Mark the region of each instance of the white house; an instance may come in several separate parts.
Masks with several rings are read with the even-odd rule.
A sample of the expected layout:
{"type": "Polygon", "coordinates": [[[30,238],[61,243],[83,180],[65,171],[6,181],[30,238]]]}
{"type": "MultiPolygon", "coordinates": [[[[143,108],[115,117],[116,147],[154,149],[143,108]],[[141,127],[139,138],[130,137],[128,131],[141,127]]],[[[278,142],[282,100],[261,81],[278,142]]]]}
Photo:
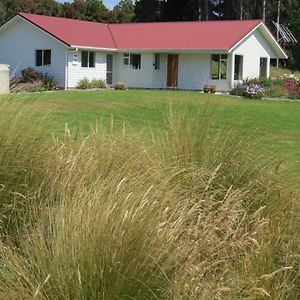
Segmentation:
{"type": "Polygon", "coordinates": [[[262,21],[255,20],[188,22],[141,23],[125,24],[106,24],[23,13],[20,13],[0,27],[0,63],[9,64],[11,72],[19,72],[26,67],[30,67],[53,76],[62,88],[75,88],[82,78],[106,80],[107,84],[113,84],[117,82],[124,82],[127,86],[135,88],[172,88],[201,90],[205,84],[216,85],[218,90],[226,91],[233,87],[235,81],[262,76],[269,76],[270,58],[277,58],[286,59],[287,55],[274,38],[262,21]]]}

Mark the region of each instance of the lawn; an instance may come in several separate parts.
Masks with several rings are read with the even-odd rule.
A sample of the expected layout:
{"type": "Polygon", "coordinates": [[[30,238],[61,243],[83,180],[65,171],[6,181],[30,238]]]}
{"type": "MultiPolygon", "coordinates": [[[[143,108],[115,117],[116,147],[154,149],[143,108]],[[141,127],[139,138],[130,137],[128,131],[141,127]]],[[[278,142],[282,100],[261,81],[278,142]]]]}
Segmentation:
{"type": "Polygon", "coordinates": [[[257,138],[257,151],[273,157],[279,160],[284,160],[289,166],[290,170],[300,171],[300,140],[299,136],[300,122],[300,102],[288,102],[263,100],[248,100],[226,95],[210,95],[194,92],[154,91],[137,90],[119,91],[106,90],[99,92],[62,92],[11,96],[12,101],[21,101],[26,105],[33,105],[34,110],[41,114],[48,114],[49,131],[62,136],[66,122],[71,129],[79,129],[83,135],[87,135],[91,126],[95,126],[96,122],[101,123],[105,128],[110,128],[112,123],[115,129],[125,126],[132,132],[148,129],[158,134],[163,127],[171,105],[175,109],[188,111],[196,117],[192,122],[197,122],[199,110],[206,111],[215,119],[216,126],[243,133],[247,132],[257,138]]]}

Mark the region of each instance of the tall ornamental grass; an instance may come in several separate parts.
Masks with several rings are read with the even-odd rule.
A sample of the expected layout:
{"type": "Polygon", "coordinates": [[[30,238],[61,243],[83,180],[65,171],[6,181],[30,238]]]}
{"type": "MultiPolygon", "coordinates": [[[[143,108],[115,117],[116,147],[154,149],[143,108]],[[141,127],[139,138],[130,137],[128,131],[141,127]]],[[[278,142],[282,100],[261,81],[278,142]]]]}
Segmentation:
{"type": "Polygon", "coordinates": [[[294,213],[295,193],[289,193],[278,177],[278,165],[271,160],[252,155],[256,136],[241,136],[228,129],[216,129],[217,117],[202,109],[193,117],[183,108],[180,112],[171,108],[166,120],[166,128],[158,135],[144,132],[138,133],[110,131],[97,127],[92,129],[88,137],[76,138],[66,124],[64,137],[55,137],[49,142],[46,118],[36,116],[34,108],[2,101],[0,105],[0,185],[1,242],[0,247],[0,299],[241,299],[296,299],[300,294],[298,286],[299,277],[297,236],[290,238],[298,223],[294,213]]]}

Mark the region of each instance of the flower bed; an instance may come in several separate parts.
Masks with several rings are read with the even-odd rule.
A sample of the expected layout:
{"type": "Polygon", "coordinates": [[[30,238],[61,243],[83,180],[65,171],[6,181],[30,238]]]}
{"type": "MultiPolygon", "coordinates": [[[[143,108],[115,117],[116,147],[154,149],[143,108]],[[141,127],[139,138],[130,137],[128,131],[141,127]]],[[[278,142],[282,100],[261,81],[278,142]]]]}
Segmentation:
{"type": "Polygon", "coordinates": [[[251,99],[260,99],[264,97],[275,98],[300,99],[300,79],[292,74],[287,76],[286,74],[275,79],[263,78],[250,80],[246,80],[241,83],[239,83],[232,89],[231,94],[236,95],[242,96],[251,99]]]}

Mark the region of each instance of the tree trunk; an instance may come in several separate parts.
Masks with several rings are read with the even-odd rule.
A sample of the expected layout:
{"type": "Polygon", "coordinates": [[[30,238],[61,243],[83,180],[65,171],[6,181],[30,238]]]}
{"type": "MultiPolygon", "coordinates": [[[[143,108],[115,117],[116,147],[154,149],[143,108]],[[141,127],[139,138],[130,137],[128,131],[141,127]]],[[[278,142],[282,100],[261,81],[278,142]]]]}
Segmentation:
{"type": "MultiPolygon", "coordinates": [[[[279,42],[279,28],[280,18],[281,4],[281,0],[278,0],[277,11],[277,30],[276,34],[277,42],[279,42]]],[[[279,65],[279,60],[277,57],[277,62],[276,64],[278,69],[279,65]]]]}
{"type": "Polygon", "coordinates": [[[262,14],[262,18],[264,23],[266,22],[266,0],[263,0],[262,14]]]}
{"type": "Polygon", "coordinates": [[[239,5],[240,3],[239,19],[242,20],[243,18],[243,0],[238,1],[240,2],[239,5]]]}

